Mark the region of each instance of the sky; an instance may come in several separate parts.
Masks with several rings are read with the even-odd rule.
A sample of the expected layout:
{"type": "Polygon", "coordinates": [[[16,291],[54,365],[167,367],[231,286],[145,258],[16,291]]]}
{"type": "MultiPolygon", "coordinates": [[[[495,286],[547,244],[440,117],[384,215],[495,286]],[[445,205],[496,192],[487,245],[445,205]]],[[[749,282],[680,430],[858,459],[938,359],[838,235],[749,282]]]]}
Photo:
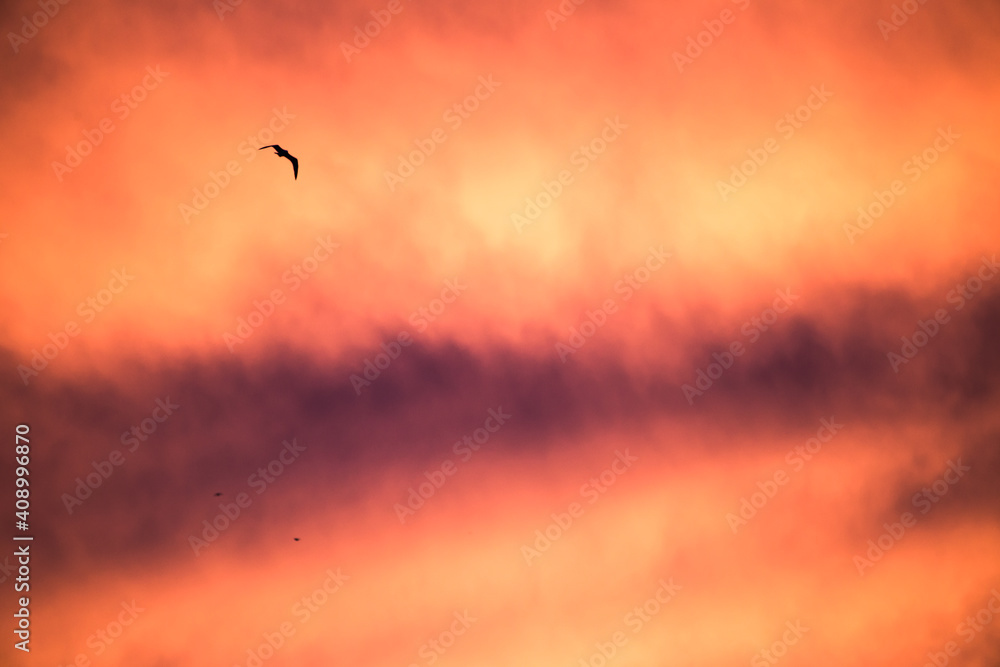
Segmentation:
{"type": "Polygon", "coordinates": [[[186,2],[154,7],[116,1],[39,0],[4,4],[0,179],[5,211],[0,224],[0,421],[14,443],[0,461],[6,507],[14,514],[16,488],[29,489],[26,528],[10,519],[0,557],[6,664],[61,666],[557,665],[602,667],[867,664],[988,667],[1000,663],[1000,351],[1000,232],[996,183],[1000,173],[1000,7],[989,0],[813,3],[792,0],[456,2],[186,2]],[[289,150],[300,168],[273,153],[270,143],[289,150]],[[26,544],[29,574],[17,571],[26,544]]]}

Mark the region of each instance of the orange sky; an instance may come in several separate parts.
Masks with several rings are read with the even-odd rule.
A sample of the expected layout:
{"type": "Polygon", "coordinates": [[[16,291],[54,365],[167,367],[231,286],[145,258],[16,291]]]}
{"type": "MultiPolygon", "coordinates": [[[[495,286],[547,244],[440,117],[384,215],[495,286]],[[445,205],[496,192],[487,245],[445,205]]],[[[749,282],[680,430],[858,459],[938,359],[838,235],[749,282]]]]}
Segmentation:
{"type": "MultiPolygon", "coordinates": [[[[2,663],[30,665],[561,665],[923,665],[944,654],[952,665],[989,666],[1000,660],[1000,526],[997,515],[1000,282],[997,180],[1000,10],[985,0],[907,5],[909,16],[890,3],[622,2],[410,3],[193,3],[153,8],[106,0],[92,4],[19,2],[1,10],[4,29],[0,249],[3,424],[30,424],[32,509],[31,654],[4,645],[2,663]],[[277,142],[301,161],[297,179],[287,161],[257,147],[277,142]]],[[[8,625],[16,603],[5,549],[0,558],[8,625]]]]}

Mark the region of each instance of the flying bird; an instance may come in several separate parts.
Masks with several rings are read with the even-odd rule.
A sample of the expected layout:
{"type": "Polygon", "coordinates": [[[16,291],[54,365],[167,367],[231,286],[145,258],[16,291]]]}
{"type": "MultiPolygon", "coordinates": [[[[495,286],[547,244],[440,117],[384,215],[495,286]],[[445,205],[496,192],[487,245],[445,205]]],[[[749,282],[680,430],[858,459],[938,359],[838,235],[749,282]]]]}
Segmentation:
{"type": "Polygon", "coordinates": [[[277,145],[269,145],[260,148],[257,150],[263,150],[267,148],[274,148],[277,156],[289,159],[292,164],[294,177],[297,181],[298,160],[286,150],[277,145]]]}
{"type": "Polygon", "coordinates": [[[220,492],[216,492],[214,495],[217,497],[224,495],[220,492]]]}

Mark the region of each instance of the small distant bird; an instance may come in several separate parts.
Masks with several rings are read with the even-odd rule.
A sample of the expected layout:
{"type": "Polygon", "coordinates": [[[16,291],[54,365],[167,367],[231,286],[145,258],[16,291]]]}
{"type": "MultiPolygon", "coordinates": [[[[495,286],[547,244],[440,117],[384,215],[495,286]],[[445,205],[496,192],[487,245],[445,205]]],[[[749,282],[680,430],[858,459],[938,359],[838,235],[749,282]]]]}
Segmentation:
{"type": "Polygon", "coordinates": [[[216,492],[214,495],[217,497],[223,495],[221,492],[216,492]]]}
{"type": "Polygon", "coordinates": [[[294,541],[300,541],[300,538],[296,538],[298,537],[294,538],[294,541]]]}
{"type": "Polygon", "coordinates": [[[297,181],[298,160],[286,150],[277,145],[269,145],[260,148],[257,150],[263,150],[267,148],[274,148],[277,156],[289,159],[292,164],[294,177],[297,181]]]}

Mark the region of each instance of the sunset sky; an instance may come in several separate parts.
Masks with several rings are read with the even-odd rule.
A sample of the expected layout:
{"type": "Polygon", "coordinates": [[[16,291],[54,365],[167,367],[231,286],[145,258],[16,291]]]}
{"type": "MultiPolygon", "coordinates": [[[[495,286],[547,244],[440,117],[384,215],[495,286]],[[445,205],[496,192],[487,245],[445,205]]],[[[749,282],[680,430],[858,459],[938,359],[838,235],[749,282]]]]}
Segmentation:
{"type": "Polygon", "coordinates": [[[2,9],[0,293],[0,420],[11,444],[0,461],[8,544],[0,553],[3,618],[0,664],[60,666],[675,667],[872,665],[994,667],[1000,663],[1000,61],[1000,6],[989,0],[879,2],[519,0],[510,3],[206,0],[158,5],[107,0],[17,0],[2,9]],[[30,426],[30,529],[14,527],[15,425],[30,426]],[[17,536],[31,535],[30,592],[15,593],[17,536]],[[30,654],[14,648],[18,596],[30,595],[30,654]],[[263,145],[280,144],[300,161],[297,179],[290,163],[263,145]]]}

